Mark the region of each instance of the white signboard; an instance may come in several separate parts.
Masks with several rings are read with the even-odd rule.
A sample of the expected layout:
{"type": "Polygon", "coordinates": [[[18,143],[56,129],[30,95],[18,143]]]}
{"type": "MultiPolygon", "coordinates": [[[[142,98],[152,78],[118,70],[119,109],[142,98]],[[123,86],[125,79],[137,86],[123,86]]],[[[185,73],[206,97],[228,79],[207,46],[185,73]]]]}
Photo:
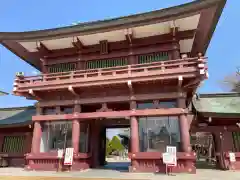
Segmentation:
{"type": "Polygon", "coordinates": [[[170,154],[168,153],[164,153],[162,154],[163,158],[163,163],[166,164],[172,164],[173,158],[174,157],[170,154]]]}
{"type": "Polygon", "coordinates": [[[230,163],[231,162],[236,162],[236,160],[235,153],[229,152],[230,163]]]}
{"type": "Polygon", "coordinates": [[[163,163],[167,165],[168,166],[177,166],[177,150],[175,146],[167,146],[166,149],[166,153],[163,153],[163,163]]]}
{"type": "Polygon", "coordinates": [[[163,155],[163,163],[167,165],[168,166],[176,166],[177,165],[177,161],[176,156],[172,155],[174,154],[166,153],[161,154],[163,155]]]}
{"type": "Polygon", "coordinates": [[[73,148],[66,148],[66,150],[64,160],[64,165],[72,165],[73,159],[73,148]]]}
{"type": "Polygon", "coordinates": [[[59,159],[63,157],[63,149],[58,149],[57,153],[58,151],[58,155],[57,155],[59,159]]]}
{"type": "Polygon", "coordinates": [[[172,154],[176,156],[177,152],[177,150],[175,146],[167,146],[166,148],[166,152],[170,154],[172,154]]]}

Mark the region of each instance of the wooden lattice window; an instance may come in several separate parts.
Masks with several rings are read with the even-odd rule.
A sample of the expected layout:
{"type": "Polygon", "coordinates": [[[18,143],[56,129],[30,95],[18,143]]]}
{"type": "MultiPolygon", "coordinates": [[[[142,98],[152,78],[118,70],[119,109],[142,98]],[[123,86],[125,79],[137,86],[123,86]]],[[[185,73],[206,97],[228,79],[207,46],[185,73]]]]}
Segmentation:
{"type": "Polygon", "coordinates": [[[25,136],[5,136],[3,142],[2,152],[5,153],[20,153],[24,152],[24,146],[25,136]]]}
{"type": "Polygon", "coordinates": [[[138,56],[138,64],[150,63],[153,62],[164,61],[169,60],[169,56],[168,52],[160,52],[156,53],[153,53],[149,54],[141,55],[138,56]]]}
{"type": "Polygon", "coordinates": [[[51,73],[66,72],[71,71],[75,71],[77,68],[77,63],[59,63],[61,64],[56,64],[48,66],[48,72],[51,73]]]}
{"type": "Polygon", "coordinates": [[[234,152],[240,152],[240,132],[232,132],[233,141],[234,147],[234,152]]]}
{"type": "Polygon", "coordinates": [[[89,69],[107,68],[110,67],[122,66],[127,65],[127,58],[125,57],[121,57],[123,58],[110,59],[96,60],[88,61],[86,65],[86,68],[89,69]]]}

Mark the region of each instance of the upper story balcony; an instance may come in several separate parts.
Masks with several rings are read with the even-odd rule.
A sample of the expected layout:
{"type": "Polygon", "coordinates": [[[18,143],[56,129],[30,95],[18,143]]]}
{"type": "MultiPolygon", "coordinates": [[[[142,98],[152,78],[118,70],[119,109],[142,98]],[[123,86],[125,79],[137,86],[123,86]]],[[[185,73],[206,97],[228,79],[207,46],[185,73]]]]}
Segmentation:
{"type": "Polygon", "coordinates": [[[207,76],[207,72],[205,64],[205,58],[197,56],[201,53],[204,57],[209,44],[221,11],[224,5],[224,1],[215,1],[203,2],[199,1],[171,8],[158,10],[151,12],[92,22],[87,22],[65,27],[25,32],[4,32],[0,33],[0,43],[19,57],[43,73],[42,75],[29,77],[21,75],[16,77],[13,90],[15,95],[24,96],[28,98],[37,98],[36,94],[42,97],[49,99],[49,93],[44,92],[54,91],[51,96],[56,95],[56,98],[63,100],[66,92],[71,93],[66,95],[73,99],[71,95],[75,95],[76,92],[80,92],[82,97],[96,93],[100,98],[99,91],[108,95],[114,90],[124,91],[125,95],[130,92],[125,88],[132,88],[136,91],[143,89],[151,94],[148,90],[154,89],[159,92],[163,87],[172,86],[174,92],[179,90],[176,86],[184,87],[190,96],[196,89],[196,87],[202,79],[207,76]],[[187,58],[186,56],[179,59],[182,54],[188,54],[195,58],[187,58]],[[57,97],[57,93],[62,94],[57,97]],[[167,56],[163,55],[167,52],[167,56]]]}
{"type": "MultiPolygon", "coordinates": [[[[180,80],[181,84],[187,87],[189,85],[197,80],[199,81],[203,78],[207,76],[206,63],[206,58],[202,57],[197,57],[193,58],[185,58],[181,59],[156,62],[152,58],[151,62],[142,59],[142,63],[140,64],[125,65],[113,67],[71,71],[65,72],[43,74],[36,76],[29,76],[17,75],[15,80],[14,87],[13,91],[15,95],[34,96],[35,92],[60,90],[67,91],[71,91],[73,94],[75,90],[80,89],[84,89],[85,87],[112,86],[119,84],[126,85],[127,88],[133,84],[141,83],[158,82],[158,81],[165,82],[177,82],[176,84],[177,86],[180,80]]],[[[130,57],[124,57],[124,58],[128,59],[130,57]]]]}

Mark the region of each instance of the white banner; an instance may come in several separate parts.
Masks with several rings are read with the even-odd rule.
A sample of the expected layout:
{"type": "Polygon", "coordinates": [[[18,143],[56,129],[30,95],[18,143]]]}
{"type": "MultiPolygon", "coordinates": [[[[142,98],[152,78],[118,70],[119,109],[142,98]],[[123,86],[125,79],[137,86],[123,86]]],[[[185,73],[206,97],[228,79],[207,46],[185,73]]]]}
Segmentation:
{"type": "Polygon", "coordinates": [[[65,156],[64,161],[64,165],[72,165],[73,159],[73,148],[66,148],[65,156]]]}

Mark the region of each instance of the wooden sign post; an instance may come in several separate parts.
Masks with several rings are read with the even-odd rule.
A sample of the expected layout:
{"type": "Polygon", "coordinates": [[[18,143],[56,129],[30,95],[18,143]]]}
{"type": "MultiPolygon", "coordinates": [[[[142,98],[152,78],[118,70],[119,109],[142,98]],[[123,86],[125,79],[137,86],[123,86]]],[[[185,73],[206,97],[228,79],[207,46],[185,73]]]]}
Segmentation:
{"type": "Polygon", "coordinates": [[[62,165],[63,153],[63,149],[58,149],[57,153],[59,154],[57,154],[58,158],[58,171],[62,170],[62,165]]]}

